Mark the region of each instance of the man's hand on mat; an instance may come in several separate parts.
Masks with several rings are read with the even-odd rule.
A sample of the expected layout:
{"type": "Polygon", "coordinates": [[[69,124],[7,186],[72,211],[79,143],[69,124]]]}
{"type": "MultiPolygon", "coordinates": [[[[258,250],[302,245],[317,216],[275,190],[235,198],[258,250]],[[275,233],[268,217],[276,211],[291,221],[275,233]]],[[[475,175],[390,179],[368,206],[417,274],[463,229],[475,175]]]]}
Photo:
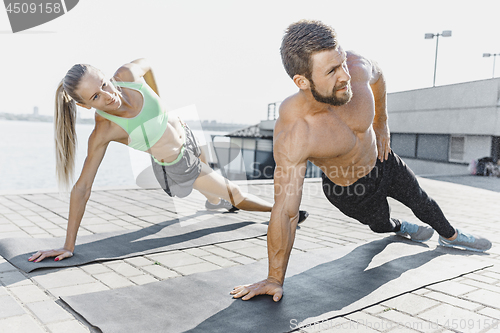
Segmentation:
{"type": "Polygon", "coordinates": [[[56,249],[52,250],[49,250],[39,251],[31,256],[28,260],[31,261],[35,262],[39,262],[48,257],[57,257],[53,260],[55,261],[59,261],[65,258],[73,257],[73,253],[71,251],[64,249],[56,249]]]}
{"type": "Polygon", "coordinates": [[[278,302],[282,297],[283,293],[283,289],[281,283],[271,281],[267,279],[250,285],[237,286],[229,293],[233,295],[233,298],[242,298],[242,300],[248,300],[252,298],[257,295],[269,295],[273,296],[273,301],[278,302]]]}

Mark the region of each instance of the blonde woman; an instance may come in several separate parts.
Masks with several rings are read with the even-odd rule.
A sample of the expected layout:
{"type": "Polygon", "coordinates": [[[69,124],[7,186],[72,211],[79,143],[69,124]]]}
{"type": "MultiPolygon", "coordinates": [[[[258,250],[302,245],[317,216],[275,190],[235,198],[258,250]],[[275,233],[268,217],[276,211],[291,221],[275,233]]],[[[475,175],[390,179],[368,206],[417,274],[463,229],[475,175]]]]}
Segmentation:
{"type": "MultiPolygon", "coordinates": [[[[232,183],[215,172],[206,164],[205,158],[191,130],[177,116],[169,116],[161,102],[151,68],[143,58],[121,66],[109,81],[101,71],[89,65],[79,64],[72,67],[61,82],[56,92],[55,114],[56,171],[59,183],[67,187],[71,181],[74,170],[76,135],[75,131],[76,105],[89,109],[96,108],[95,127],[89,138],[88,145],[88,153],[80,176],[71,191],[68,223],[65,244],[59,249],[39,251],[30,257],[29,261],[39,262],[47,257],[54,257],[57,261],[73,256],[77,234],[98,168],[105,154],[108,144],[112,141],[118,142],[148,153],[152,156],[154,173],[165,192],[171,196],[185,197],[195,188],[207,198],[206,208],[211,209],[225,208],[229,210],[243,209],[241,210],[270,212],[272,208],[271,204],[253,195],[243,193],[236,184],[232,183]]],[[[307,216],[307,212],[300,212],[298,217],[302,222],[307,216]]]]}

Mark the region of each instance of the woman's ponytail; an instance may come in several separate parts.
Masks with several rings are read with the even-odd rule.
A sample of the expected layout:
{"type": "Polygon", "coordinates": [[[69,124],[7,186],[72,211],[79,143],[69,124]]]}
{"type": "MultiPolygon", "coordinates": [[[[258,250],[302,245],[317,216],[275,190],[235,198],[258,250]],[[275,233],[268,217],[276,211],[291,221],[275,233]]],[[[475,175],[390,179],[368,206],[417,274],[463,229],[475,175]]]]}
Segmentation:
{"type": "Polygon", "coordinates": [[[61,189],[68,190],[73,180],[76,152],[77,138],[75,124],[76,126],[77,110],[76,103],[81,100],[76,92],[76,90],[82,78],[92,66],[83,64],[77,64],[72,67],[58,86],[55,98],[55,110],[54,114],[55,136],[56,168],[56,173],[59,186],[61,189]]]}
{"type": "Polygon", "coordinates": [[[68,190],[73,180],[77,141],[75,124],[77,110],[75,100],[69,96],[63,87],[62,80],[56,91],[54,119],[55,131],[56,172],[59,187],[65,190],[68,190]]]}

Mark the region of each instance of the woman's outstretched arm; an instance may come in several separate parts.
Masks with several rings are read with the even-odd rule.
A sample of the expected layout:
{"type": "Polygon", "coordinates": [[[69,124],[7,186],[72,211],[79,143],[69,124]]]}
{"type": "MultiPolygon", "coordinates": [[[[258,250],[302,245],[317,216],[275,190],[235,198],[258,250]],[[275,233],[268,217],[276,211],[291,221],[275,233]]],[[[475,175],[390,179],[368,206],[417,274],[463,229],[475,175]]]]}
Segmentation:
{"type": "Polygon", "coordinates": [[[128,82],[134,82],[139,81],[142,77],[150,87],[154,90],[157,95],[159,95],[159,93],[155,78],[151,67],[148,61],[144,58],[140,58],[135,60],[120,67],[116,72],[114,76],[116,80],[128,82]]]}
{"type": "Polygon", "coordinates": [[[57,249],[39,251],[31,256],[28,261],[38,262],[48,257],[56,257],[55,262],[72,256],[74,251],[78,230],[85,211],[86,205],[90,196],[92,185],[96,175],[99,166],[105,154],[109,140],[98,137],[96,129],[94,130],[89,138],[88,153],[80,177],[73,187],[70,196],[70,202],[66,238],[63,248],[57,249]]]}

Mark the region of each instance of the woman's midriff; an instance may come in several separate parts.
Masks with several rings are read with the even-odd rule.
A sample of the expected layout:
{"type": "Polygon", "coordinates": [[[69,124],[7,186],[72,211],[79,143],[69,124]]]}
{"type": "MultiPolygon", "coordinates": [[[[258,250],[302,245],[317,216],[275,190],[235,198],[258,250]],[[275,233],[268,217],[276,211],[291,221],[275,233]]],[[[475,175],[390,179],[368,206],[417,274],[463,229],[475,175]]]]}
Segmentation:
{"type": "Polygon", "coordinates": [[[150,149],[150,153],[159,161],[165,163],[169,163],[177,159],[177,158],[181,152],[183,145],[185,141],[185,130],[178,117],[169,117],[168,124],[166,129],[163,135],[157,143],[150,149]]]}

